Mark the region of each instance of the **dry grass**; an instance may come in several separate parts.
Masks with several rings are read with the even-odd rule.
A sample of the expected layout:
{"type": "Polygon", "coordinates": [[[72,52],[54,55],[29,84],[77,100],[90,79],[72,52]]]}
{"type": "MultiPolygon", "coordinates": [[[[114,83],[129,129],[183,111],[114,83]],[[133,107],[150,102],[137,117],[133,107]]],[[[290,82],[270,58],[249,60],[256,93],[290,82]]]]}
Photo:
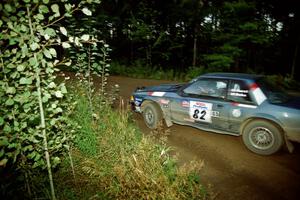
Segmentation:
{"type": "MultiPolygon", "coordinates": [[[[164,199],[168,200],[185,199],[208,199],[209,195],[199,181],[198,171],[203,167],[203,162],[195,162],[178,168],[175,160],[169,156],[169,149],[165,144],[164,139],[169,132],[162,129],[154,131],[154,136],[148,137],[143,136],[137,128],[131,123],[129,112],[123,109],[119,109],[119,111],[114,111],[109,107],[105,106],[101,106],[95,114],[99,117],[89,124],[93,128],[85,128],[85,130],[92,130],[97,139],[96,144],[96,150],[88,150],[84,152],[97,152],[97,155],[87,155],[81,151],[77,151],[73,152],[73,157],[75,161],[75,180],[63,179],[61,184],[70,189],[66,193],[66,188],[62,194],[61,199],[164,199]]],[[[88,110],[81,110],[79,112],[88,112],[88,110]]],[[[78,102],[82,104],[87,102],[78,102]]]]}

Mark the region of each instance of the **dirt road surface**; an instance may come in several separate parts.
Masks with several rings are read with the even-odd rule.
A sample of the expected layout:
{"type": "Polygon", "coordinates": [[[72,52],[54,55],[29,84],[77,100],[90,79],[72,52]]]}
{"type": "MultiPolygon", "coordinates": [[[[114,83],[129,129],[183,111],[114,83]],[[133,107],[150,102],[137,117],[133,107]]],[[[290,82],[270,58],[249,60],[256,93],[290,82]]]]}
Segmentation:
{"type": "MultiPolygon", "coordinates": [[[[247,150],[239,137],[217,134],[200,130],[185,126],[175,125],[170,128],[171,134],[168,139],[168,143],[178,154],[179,165],[195,160],[204,160],[204,165],[201,174],[202,183],[206,185],[211,184],[216,195],[216,199],[241,199],[245,200],[262,199],[266,200],[270,199],[300,199],[300,145],[296,144],[294,153],[290,154],[284,150],[272,156],[259,156],[247,150]]],[[[169,81],[161,81],[129,78],[113,76],[109,79],[110,84],[120,84],[120,96],[124,99],[128,100],[130,95],[137,86],[144,86],[155,85],[168,82],[169,81]]],[[[143,122],[142,117],[137,114],[135,116],[137,123],[143,132],[149,132],[143,122]]]]}

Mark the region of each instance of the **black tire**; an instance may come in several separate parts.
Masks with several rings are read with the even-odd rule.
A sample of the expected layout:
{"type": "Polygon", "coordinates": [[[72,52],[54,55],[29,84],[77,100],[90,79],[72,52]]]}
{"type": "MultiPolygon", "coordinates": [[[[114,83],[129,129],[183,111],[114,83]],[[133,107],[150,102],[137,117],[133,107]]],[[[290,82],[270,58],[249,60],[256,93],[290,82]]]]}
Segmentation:
{"type": "Polygon", "coordinates": [[[143,115],[144,121],[148,128],[152,129],[156,129],[157,128],[159,123],[162,119],[162,115],[160,109],[153,103],[148,103],[144,106],[143,111],[143,115]]]}
{"type": "Polygon", "coordinates": [[[242,138],[245,145],[249,150],[255,153],[262,155],[270,155],[275,153],[281,149],[283,145],[284,141],[282,131],[274,124],[268,121],[264,120],[256,120],[249,122],[246,126],[243,132],[242,138]]]}

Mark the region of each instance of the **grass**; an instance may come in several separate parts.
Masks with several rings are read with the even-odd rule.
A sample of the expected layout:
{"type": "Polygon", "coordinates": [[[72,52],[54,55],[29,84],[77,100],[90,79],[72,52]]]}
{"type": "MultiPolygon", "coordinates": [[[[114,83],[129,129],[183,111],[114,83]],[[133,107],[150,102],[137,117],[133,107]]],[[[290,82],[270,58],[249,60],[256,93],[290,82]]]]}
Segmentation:
{"type": "Polygon", "coordinates": [[[71,172],[69,162],[65,161],[64,166],[55,175],[58,199],[173,199],[206,199],[210,197],[202,185],[198,173],[202,166],[202,163],[192,163],[179,168],[176,164],[176,160],[168,155],[169,148],[162,142],[158,142],[151,136],[145,137],[132,122],[129,112],[125,110],[112,110],[110,106],[102,105],[98,105],[93,114],[88,107],[88,102],[84,95],[79,94],[77,98],[78,102],[76,111],[73,116],[74,120],[78,122],[82,128],[77,133],[76,145],[72,151],[72,155],[74,162],[75,171],[74,178],[71,172]],[[91,118],[92,114],[97,117],[91,118]]]}

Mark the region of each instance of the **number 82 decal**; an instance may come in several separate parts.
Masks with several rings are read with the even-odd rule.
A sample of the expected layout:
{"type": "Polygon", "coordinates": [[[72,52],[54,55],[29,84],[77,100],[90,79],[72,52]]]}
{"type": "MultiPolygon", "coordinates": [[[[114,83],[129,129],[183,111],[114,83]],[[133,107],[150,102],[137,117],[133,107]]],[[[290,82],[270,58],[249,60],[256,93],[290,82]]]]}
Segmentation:
{"type": "Polygon", "coordinates": [[[195,101],[191,101],[190,104],[190,110],[189,112],[190,118],[195,120],[198,121],[206,122],[211,123],[211,115],[212,105],[211,103],[199,102],[195,101]]]}

